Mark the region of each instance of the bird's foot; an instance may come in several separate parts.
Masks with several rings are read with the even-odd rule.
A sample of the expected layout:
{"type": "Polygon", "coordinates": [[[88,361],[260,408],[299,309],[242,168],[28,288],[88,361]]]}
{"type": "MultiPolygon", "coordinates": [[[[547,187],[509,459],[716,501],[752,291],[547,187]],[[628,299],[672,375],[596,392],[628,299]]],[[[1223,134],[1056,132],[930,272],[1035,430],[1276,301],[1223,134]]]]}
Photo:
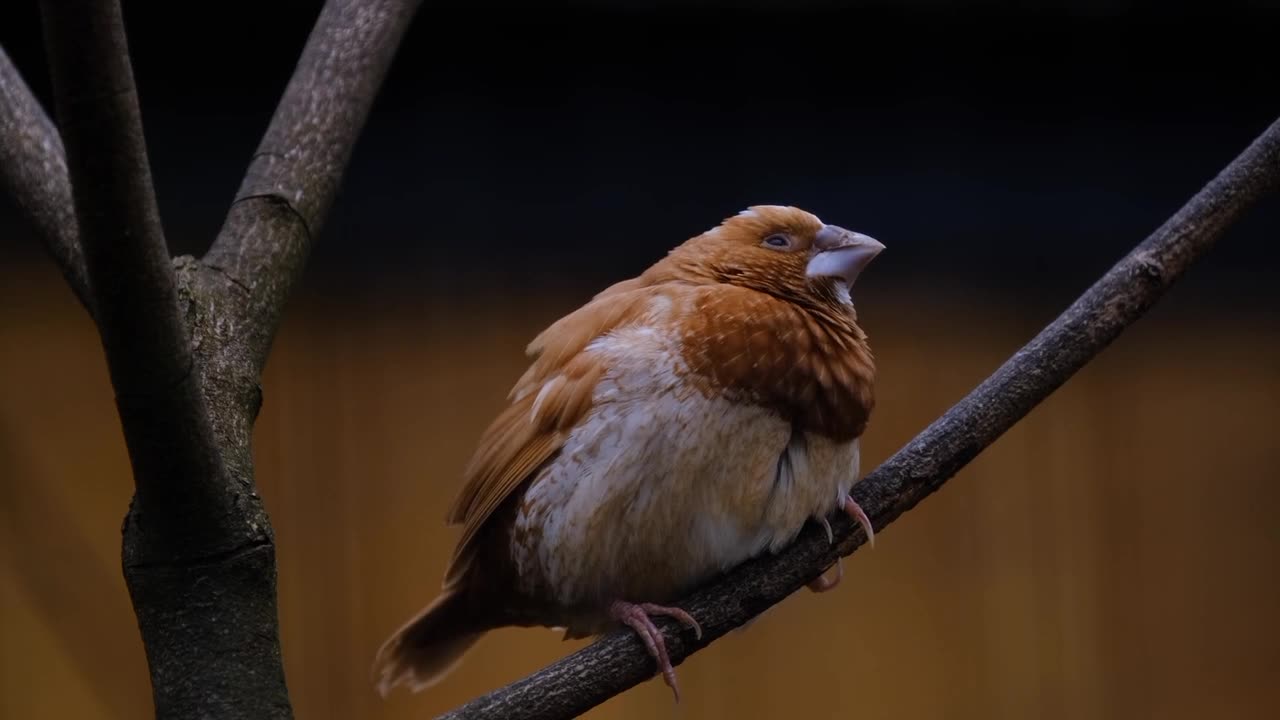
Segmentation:
{"type": "Polygon", "coordinates": [[[701,627],[694,618],[685,611],[678,608],[662,606],[650,603],[632,603],[616,600],[609,608],[611,617],[633,629],[638,635],[655,661],[667,685],[672,689],[676,702],[679,702],[680,694],[675,672],[668,655],[663,634],[652,621],[651,616],[664,616],[671,617],[694,630],[696,638],[701,639],[702,635],[701,627]]]}
{"type": "Polygon", "coordinates": [[[872,548],[875,544],[875,533],[870,519],[860,506],[854,501],[850,495],[846,494],[840,501],[838,507],[859,524],[867,537],[868,543],[872,548]]]}
{"type": "Polygon", "coordinates": [[[834,544],[834,535],[830,523],[826,517],[819,517],[818,520],[824,529],[828,539],[829,544],[834,544]]]}
{"type": "MultiPolygon", "coordinates": [[[[869,518],[859,505],[847,494],[840,499],[837,507],[848,515],[860,525],[867,537],[869,545],[874,547],[875,541],[874,530],[869,518]]],[[[841,582],[843,575],[842,559],[838,557],[836,563],[836,574],[832,579],[822,575],[809,582],[807,586],[812,592],[819,593],[826,592],[835,588],[841,582]]],[[[829,521],[824,517],[819,519],[827,534],[829,543],[835,542],[829,521]]]]}
{"type": "MultiPolygon", "coordinates": [[[[837,571],[835,578],[829,579],[823,575],[816,578],[806,585],[812,592],[817,593],[825,592],[835,588],[839,583],[843,576],[842,558],[837,557],[836,567],[837,571]]],[[[832,529],[829,522],[826,517],[819,517],[818,519],[825,531],[830,545],[834,542],[834,537],[832,529]]]]}
{"type": "Polygon", "coordinates": [[[833,578],[829,578],[824,575],[819,576],[806,585],[813,593],[822,593],[833,589],[841,582],[843,575],[843,567],[841,558],[837,558],[836,565],[836,573],[833,578]]]}

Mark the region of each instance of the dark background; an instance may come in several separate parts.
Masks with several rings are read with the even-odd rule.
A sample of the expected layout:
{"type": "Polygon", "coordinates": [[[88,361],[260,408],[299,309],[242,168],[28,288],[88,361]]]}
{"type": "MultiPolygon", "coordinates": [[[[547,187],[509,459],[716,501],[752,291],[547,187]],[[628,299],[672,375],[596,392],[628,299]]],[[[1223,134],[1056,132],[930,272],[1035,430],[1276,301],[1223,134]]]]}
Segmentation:
{"type": "MultiPolygon", "coordinates": [[[[752,203],[795,204],[882,239],[890,248],[864,283],[970,292],[987,288],[1063,302],[1166,218],[1280,113],[1277,10],[1263,3],[1221,2],[1202,10],[1117,2],[1050,3],[1033,10],[1009,2],[959,3],[916,1],[845,6],[820,2],[687,3],[581,2],[520,6],[478,2],[466,10],[426,3],[412,26],[357,150],[306,280],[313,290],[393,284],[451,295],[494,282],[516,289],[546,284],[590,291],[645,267],[671,246],[752,203]]],[[[174,252],[202,252],[215,233],[320,5],[313,2],[129,3],[124,8],[162,213],[174,252]]],[[[1274,200],[1255,210],[1187,281],[1207,299],[1242,306],[1271,301],[1280,212],[1274,200]]],[[[0,10],[0,41],[43,100],[49,98],[35,2],[14,2],[0,10]]],[[[35,244],[8,204],[0,205],[3,256],[33,252],[35,244]]]]}

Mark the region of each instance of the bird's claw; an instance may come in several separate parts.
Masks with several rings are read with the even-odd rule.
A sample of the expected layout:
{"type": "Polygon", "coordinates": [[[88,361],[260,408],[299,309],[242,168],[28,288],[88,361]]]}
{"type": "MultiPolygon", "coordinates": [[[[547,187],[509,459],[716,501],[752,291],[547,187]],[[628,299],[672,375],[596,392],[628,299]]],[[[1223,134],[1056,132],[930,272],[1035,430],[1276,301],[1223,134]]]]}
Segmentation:
{"type": "MultiPolygon", "coordinates": [[[[868,516],[850,495],[846,494],[840,500],[837,507],[860,525],[866,536],[871,547],[875,546],[875,536],[874,529],[868,516]]],[[[842,558],[837,557],[835,578],[831,578],[821,575],[808,583],[807,587],[813,592],[818,593],[826,592],[835,588],[841,582],[843,575],[842,558]]],[[[829,521],[824,517],[819,517],[819,521],[825,530],[830,544],[834,542],[834,537],[829,521]]]]}
{"type": "Polygon", "coordinates": [[[828,544],[834,544],[834,535],[830,523],[826,517],[819,517],[818,519],[825,531],[828,539],[828,544]]]}
{"type": "Polygon", "coordinates": [[[696,620],[687,612],[678,608],[662,606],[651,603],[631,603],[617,600],[610,607],[610,615],[616,620],[626,625],[635,631],[656,663],[666,683],[672,690],[676,703],[680,701],[680,692],[675,672],[670,660],[662,632],[652,621],[651,616],[663,616],[670,617],[693,629],[698,640],[702,638],[702,629],[696,620]]]}
{"type": "Polygon", "coordinates": [[[875,544],[875,531],[869,518],[863,509],[854,501],[850,495],[847,494],[841,499],[838,507],[859,524],[867,538],[868,544],[874,548],[875,544]]]}
{"type": "MultiPolygon", "coordinates": [[[[820,593],[828,591],[836,587],[843,577],[843,572],[842,559],[837,557],[836,567],[837,571],[835,578],[829,579],[822,575],[809,582],[807,586],[810,590],[816,593],[820,593]]],[[[817,519],[826,532],[829,544],[834,544],[834,535],[830,523],[826,517],[818,517],[817,519]]]]}
{"type": "Polygon", "coordinates": [[[834,578],[828,579],[825,575],[821,575],[808,583],[807,586],[813,593],[822,593],[833,589],[841,582],[843,575],[843,571],[842,558],[838,557],[836,563],[836,574],[834,578]]]}

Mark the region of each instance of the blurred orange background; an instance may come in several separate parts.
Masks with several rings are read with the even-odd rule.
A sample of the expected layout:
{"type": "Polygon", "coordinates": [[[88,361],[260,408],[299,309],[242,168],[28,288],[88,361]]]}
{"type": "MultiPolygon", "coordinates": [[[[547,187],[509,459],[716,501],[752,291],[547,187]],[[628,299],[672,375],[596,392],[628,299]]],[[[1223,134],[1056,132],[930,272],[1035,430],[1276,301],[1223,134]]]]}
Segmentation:
{"type": "MultiPolygon", "coordinates": [[[[1270,317],[1197,312],[1177,302],[1157,309],[939,492],[885,530],[875,550],[862,549],[846,561],[846,580],[838,591],[820,596],[802,591],[680,666],[685,701],[676,708],[661,681],[649,681],[588,713],[591,718],[693,717],[1128,718],[1272,717],[1280,701],[1280,579],[1275,571],[1280,551],[1280,444],[1280,331],[1270,317]]],[[[582,293],[508,294],[505,304],[458,306],[395,292],[326,296],[305,293],[291,305],[265,375],[265,404],[255,435],[257,478],[277,533],[284,659],[298,718],[424,718],[530,673],[583,645],[537,629],[510,629],[489,635],[444,683],[419,695],[377,696],[366,678],[372,655],[385,636],[434,594],[457,532],[441,519],[473,443],[522,369],[522,347],[542,326],[583,301],[582,293]]],[[[132,489],[128,465],[96,332],[48,262],[0,268],[0,549],[0,716],[14,717],[134,718],[152,713],[145,661],[119,565],[119,527],[132,489]]],[[[870,470],[987,375],[1054,314],[1013,305],[871,289],[858,298],[880,365],[880,402],[863,447],[870,470]]]]}

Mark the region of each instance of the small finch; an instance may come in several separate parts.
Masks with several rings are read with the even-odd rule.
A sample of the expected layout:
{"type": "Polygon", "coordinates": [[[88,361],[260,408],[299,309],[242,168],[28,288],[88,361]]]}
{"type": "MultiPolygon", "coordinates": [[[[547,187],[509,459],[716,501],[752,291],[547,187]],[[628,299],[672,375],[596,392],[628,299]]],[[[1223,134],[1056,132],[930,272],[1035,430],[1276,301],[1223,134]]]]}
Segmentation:
{"type": "MultiPolygon", "coordinates": [[[[875,368],[867,337],[859,327],[850,292],[856,278],[885,246],[868,236],[825,223],[807,211],[785,206],[754,206],[678,246],[636,278],[620,281],[542,331],[528,347],[531,364],[509,394],[509,403],[483,434],[446,520],[464,526],[438,597],[391,636],[378,652],[374,668],[383,696],[400,683],[418,691],[439,682],[486,631],[505,626],[565,628],[564,638],[590,637],[624,625],[637,632],[678,701],[678,682],[654,616],[672,616],[701,636],[698,621],[672,603],[718,574],[762,552],[776,552],[792,541],[809,519],[822,524],[837,510],[856,519],[873,542],[871,522],[848,494],[859,473],[859,443],[874,405],[875,368]]],[[[816,593],[836,587],[839,571],[832,580],[821,576],[808,585],[816,593]]]]}

